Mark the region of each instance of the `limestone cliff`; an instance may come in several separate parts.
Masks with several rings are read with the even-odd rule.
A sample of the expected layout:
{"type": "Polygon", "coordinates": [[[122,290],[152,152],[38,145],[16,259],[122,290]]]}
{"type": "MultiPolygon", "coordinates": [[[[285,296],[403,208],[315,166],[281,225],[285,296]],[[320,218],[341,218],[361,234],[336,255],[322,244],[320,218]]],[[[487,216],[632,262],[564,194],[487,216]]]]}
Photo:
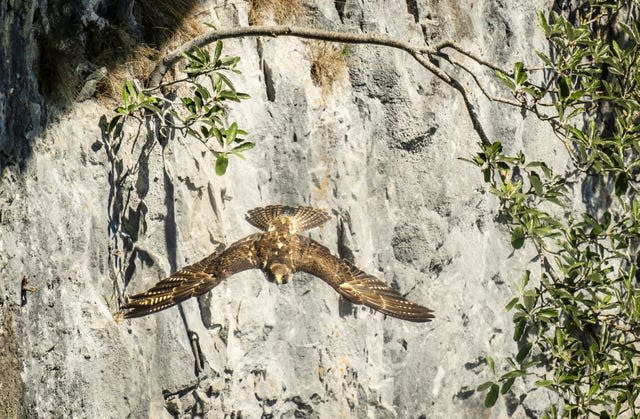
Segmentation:
{"type": "MultiPolygon", "coordinates": [[[[484,355],[506,356],[514,351],[510,315],[503,310],[511,295],[510,285],[528,264],[527,252],[513,254],[506,231],[496,222],[497,202],[488,192],[477,169],[458,158],[471,156],[479,139],[459,93],[429,73],[405,52],[374,46],[350,46],[347,74],[327,94],[312,81],[306,43],[296,38],[245,38],[225,41],[225,52],[243,57],[235,84],[253,97],[232,109],[232,114],[256,144],[246,161],[234,160],[223,178],[215,175],[213,157],[197,142],[179,137],[162,144],[152,135],[122,142],[116,159],[108,153],[99,119],[112,111],[98,100],[46,101],[48,87],[65,88],[49,76],[42,46],[47,38],[65,39],[62,29],[73,23],[72,41],[88,50],[92,32],[114,20],[136,26],[131,2],[86,1],[64,9],[57,1],[5,2],[1,7],[3,43],[0,47],[0,150],[3,173],[0,188],[0,329],[2,388],[10,388],[0,416],[39,417],[306,417],[536,417],[547,396],[535,393],[523,400],[508,397],[491,410],[483,408],[483,395],[474,389],[487,379],[484,355]],[[241,273],[203,297],[148,317],[115,324],[112,315],[124,294],[141,291],[173,271],[255,231],[243,218],[247,209],[272,203],[312,205],[329,209],[335,218],[310,235],[390,283],[409,298],[435,310],[436,320],[425,324],[407,323],[345,302],[322,281],[300,273],[285,287],[268,283],[257,270],[241,273]],[[36,292],[27,292],[21,306],[21,281],[25,274],[36,292]],[[193,346],[203,357],[196,378],[193,346]],[[123,167],[137,167],[127,178],[121,178],[123,167]]],[[[454,1],[346,1],[310,2],[303,7],[302,23],[326,29],[386,34],[419,44],[450,40],[508,69],[515,61],[536,62],[534,49],[545,49],[545,39],[536,29],[535,10],[548,8],[550,2],[454,1]]],[[[474,98],[479,120],[489,139],[503,141],[510,149],[536,150],[536,155],[562,167],[567,159],[545,125],[511,108],[487,101],[463,72],[458,77],[474,98]]],[[[245,1],[208,3],[197,17],[220,28],[248,25],[249,11],[245,1]]],[[[490,72],[474,69],[485,83],[497,89],[490,72]]]]}

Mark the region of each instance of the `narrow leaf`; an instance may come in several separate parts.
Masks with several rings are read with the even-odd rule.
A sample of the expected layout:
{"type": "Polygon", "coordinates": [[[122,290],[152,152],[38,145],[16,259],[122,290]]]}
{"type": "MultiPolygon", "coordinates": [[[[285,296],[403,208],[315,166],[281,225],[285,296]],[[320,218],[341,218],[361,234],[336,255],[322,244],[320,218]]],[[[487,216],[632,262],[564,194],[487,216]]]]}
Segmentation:
{"type": "Polygon", "coordinates": [[[492,373],[496,374],[495,373],[495,363],[492,357],[491,357],[487,355],[486,358],[487,364],[490,369],[491,369],[492,373]]]}
{"type": "Polygon", "coordinates": [[[217,141],[221,147],[224,147],[224,142],[222,134],[218,128],[214,126],[214,127],[211,128],[211,131],[215,137],[217,141]]]}
{"type": "Polygon", "coordinates": [[[221,176],[225,174],[228,166],[228,158],[225,154],[221,154],[217,156],[215,167],[215,171],[217,175],[221,176]]]}
{"type": "Polygon", "coordinates": [[[526,323],[526,319],[522,318],[517,321],[517,322],[515,326],[513,338],[514,341],[519,341],[523,335],[525,330],[526,323]]]}
{"type": "Polygon", "coordinates": [[[519,298],[518,297],[514,297],[505,307],[506,312],[507,311],[510,311],[515,305],[519,300],[519,298]]]}
{"type": "Polygon", "coordinates": [[[530,342],[526,342],[521,348],[516,356],[516,360],[518,363],[522,363],[529,353],[532,347],[532,345],[530,342]]]}
{"type": "Polygon", "coordinates": [[[252,149],[255,145],[254,143],[250,142],[245,142],[233,148],[232,151],[233,152],[237,153],[252,149]]]}
{"type": "Polygon", "coordinates": [[[495,383],[491,381],[488,381],[478,386],[476,390],[480,392],[488,389],[492,386],[496,384],[495,383]]]}
{"type": "Polygon", "coordinates": [[[223,42],[220,40],[219,39],[216,43],[215,53],[213,62],[217,62],[220,57],[222,50],[223,46],[223,42]]]}
{"type": "Polygon", "coordinates": [[[516,85],[515,84],[512,78],[510,77],[506,74],[498,70],[496,70],[496,75],[501,82],[508,88],[511,90],[515,90],[516,85]]]}
{"type": "Polygon", "coordinates": [[[508,379],[503,383],[500,393],[504,395],[505,394],[510,390],[515,381],[515,377],[512,377],[508,379]]]}
{"type": "Polygon", "coordinates": [[[629,177],[626,172],[622,172],[616,177],[615,186],[615,194],[618,196],[625,194],[628,188],[629,177]]]}
{"type": "Polygon", "coordinates": [[[547,387],[553,384],[554,384],[554,382],[550,380],[540,380],[535,382],[535,386],[540,387],[547,387]]]}
{"type": "Polygon", "coordinates": [[[497,384],[493,384],[487,394],[485,398],[484,405],[487,408],[493,407],[495,404],[497,400],[499,393],[500,388],[497,384]]]}
{"type": "Polygon", "coordinates": [[[226,131],[226,145],[230,144],[234,142],[236,138],[238,130],[237,122],[233,122],[230,126],[226,131]]]}
{"type": "Polygon", "coordinates": [[[522,247],[524,243],[525,237],[525,233],[523,228],[519,226],[515,228],[514,229],[512,233],[511,243],[514,249],[518,249],[522,247]]]}
{"type": "Polygon", "coordinates": [[[532,171],[529,175],[529,179],[530,183],[534,190],[536,194],[536,195],[541,196],[543,192],[543,186],[540,178],[538,174],[534,171],[532,171]]]}

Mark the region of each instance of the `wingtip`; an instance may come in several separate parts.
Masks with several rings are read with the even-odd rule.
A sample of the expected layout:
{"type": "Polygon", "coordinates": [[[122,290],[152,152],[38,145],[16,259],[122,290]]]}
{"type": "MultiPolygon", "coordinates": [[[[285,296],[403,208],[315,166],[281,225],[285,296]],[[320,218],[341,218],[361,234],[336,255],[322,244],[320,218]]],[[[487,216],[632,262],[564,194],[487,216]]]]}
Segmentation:
{"type": "Polygon", "coordinates": [[[403,320],[419,323],[431,322],[435,317],[432,310],[425,308],[425,311],[421,312],[413,313],[409,315],[405,315],[401,317],[399,316],[393,316],[399,318],[403,320]]]}

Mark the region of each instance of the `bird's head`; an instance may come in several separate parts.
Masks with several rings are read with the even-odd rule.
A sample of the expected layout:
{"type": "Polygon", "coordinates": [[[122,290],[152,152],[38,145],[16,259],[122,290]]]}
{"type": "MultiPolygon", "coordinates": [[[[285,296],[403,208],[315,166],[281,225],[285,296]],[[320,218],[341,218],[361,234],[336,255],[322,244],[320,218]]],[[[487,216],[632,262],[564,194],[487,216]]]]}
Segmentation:
{"type": "Polygon", "coordinates": [[[291,269],[286,265],[278,262],[274,262],[269,266],[270,278],[272,281],[279,285],[286,284],[289,280],[292,274],[291,269]]]}

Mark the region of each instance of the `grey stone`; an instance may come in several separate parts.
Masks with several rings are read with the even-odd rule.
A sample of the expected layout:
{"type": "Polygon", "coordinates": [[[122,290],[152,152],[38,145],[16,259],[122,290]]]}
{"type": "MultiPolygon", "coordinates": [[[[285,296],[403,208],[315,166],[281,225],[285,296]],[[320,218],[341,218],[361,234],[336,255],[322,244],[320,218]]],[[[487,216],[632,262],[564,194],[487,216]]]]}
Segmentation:
{"type": "MultiPolygon", "coordinates": [[[[93,99],[61,109],[50,103],[46,125],[34,71],[36,41],[18,30],[16,19],[30,20],[37,6],[16,1],[2,32],[20,44],[3,43],[0,77],[0,151],[15,158],[3,160],[0,199],[0,312],[11,313],[22,383],[20,412],[23,417],[316,417],[524,417],[539,413],[549,396],[545,393],[503,401],[488,412],[476,387],[491,377],[482,361],[487,353],[499,360],[513,353],[511,316],[502,309],[512,296],[510,285],[528,265],[533,250],[512,251],[505,229],[496,223],[497,205],[475,167],[457,158],[471,156],[479,139],[458,92],[438,80],[402,51],[360,45],[352,48],[349,73],[326,98],[311,80],[304,42],[291,38],[262,38],[260,52],[256,39],[225,40],[225,52],[243,57],[234,84],[253,98],[233,107],[231,115],[257,144],[244,161],[233,159],[224,178],[214,175],[214,159],[198,141],[175,137],[164,144],[152,136],[136,139],[127,131],[115,160],[97,122],[112,111],[93,99]],[[336,218],[308,234],[398,288],[407,297],[436,311],[433,323],[409,324],[360,306],[343,305],[337,293],[318,279],[298,273],[288,285],[276,287],[255,270],[238,274],[206,295],[157,314],[117,324],[112,318],[119,297],[146,289],[163,277],[254,231],[243,217],[248,209],[273,203],[329,207],[336,218]],[[26,273],[36,290],[20,308],[20,280],[26,273]],[[191,348],[196,338],[203,363],[198,368],[191,348]]],[[[507,69],[517,60],[536,63],[534,49],[546,49],[544,38],[535,27],[535,10],[548,8],[550,1],[507,7],[502,1],[425,2],[348,1],[324,1],[313,11],[343,29],[389,34],[418,44],[450,39],[507,69]]],[[[568,159],[547,126],[513,109],[486,101],[463,73],[458,75],[475,97],[479,119],[490,138],[503,141],[510,150],[525,149],[561,168],[568,159]]],[[[247,24],[245,2],[219,2],[207,5],[221,28],[247,24]]],[[[94,13],[101,2],[83,2],[82,20],[105,23],[94,13]]],[[[479,71],[480,80],[500,92],[490,73],[479,71]]]]}

